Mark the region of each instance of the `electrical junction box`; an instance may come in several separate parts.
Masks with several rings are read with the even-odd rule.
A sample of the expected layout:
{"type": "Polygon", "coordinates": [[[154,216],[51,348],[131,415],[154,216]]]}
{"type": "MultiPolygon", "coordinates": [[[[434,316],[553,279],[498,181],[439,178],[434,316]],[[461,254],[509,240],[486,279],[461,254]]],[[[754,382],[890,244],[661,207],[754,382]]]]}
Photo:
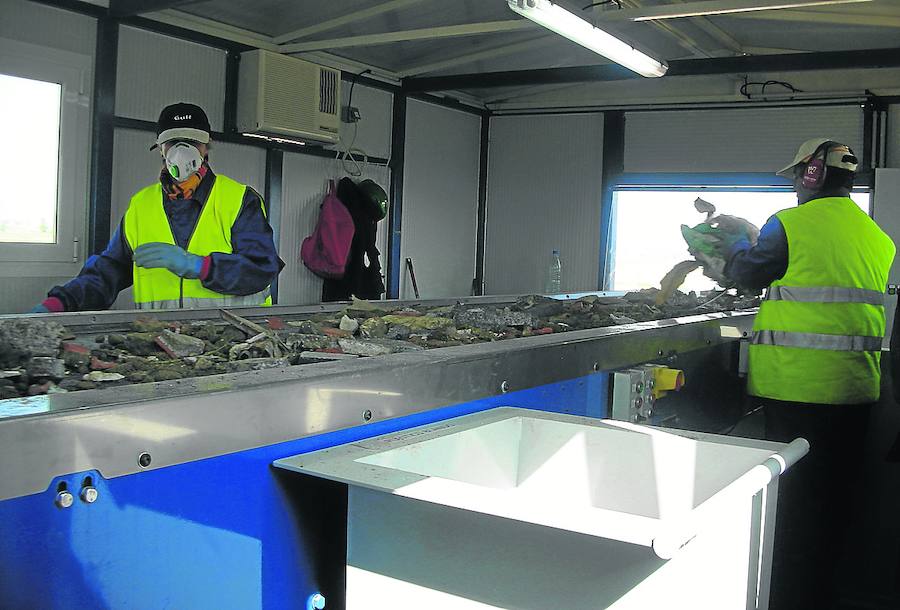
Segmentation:
{"type": "Polygon", "coordinates": [[[645,422],[651,418],[657,400],[664,397],[669,391],[680,391],[686,380],[682,371],[662,365],[648,364],[639,367],[613,372],[613,402],[611,412],[612,419],[631,422],[645,422]]]}

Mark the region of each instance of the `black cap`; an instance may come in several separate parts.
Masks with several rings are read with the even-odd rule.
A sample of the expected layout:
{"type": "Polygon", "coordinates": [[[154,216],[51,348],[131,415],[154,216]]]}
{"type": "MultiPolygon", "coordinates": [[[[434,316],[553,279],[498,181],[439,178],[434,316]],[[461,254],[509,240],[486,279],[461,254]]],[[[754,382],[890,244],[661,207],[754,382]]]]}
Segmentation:
{"type": "Polygon", "coordinates": [[[151,149],[169,141],[179,139],[190,140],[206,144],[210,142],[210,125],[206,113],[198,105],[182,102],[166,106],[160,114],[157,123],[157,142],[151,149]]]}

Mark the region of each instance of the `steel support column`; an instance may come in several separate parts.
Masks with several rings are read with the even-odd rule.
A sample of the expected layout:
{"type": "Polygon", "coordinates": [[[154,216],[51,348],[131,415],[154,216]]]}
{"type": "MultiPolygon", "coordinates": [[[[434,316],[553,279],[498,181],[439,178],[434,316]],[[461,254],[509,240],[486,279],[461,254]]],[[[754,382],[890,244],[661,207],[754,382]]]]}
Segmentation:
{"type": "MultiPolygon", "coordinates": [[[[265,206],[269,221],[273,231],[273,236],[277,249],[280,249],[280,225],[283,207],[282,200],[283,165],[283,150],[269,147],[266,152],[265,187],[265,206]]],[[[271,287],[273,302],[278,304],[278,279],[277,276],[271,287]]]]}
{"type": "Polygon", "coordinates": [[[105,247],[110,239],[113,162],[114,146],[114,126],[116,91],[119,22],[111,18],[104,17],[97,20],[92,109],[89,217],[87,254],[99,254],[105,247]]]}
{"type": "Polygon", "coordinates": [[[473,295],[479,296],[484,294],[485,290],[484,280],[486,237],[486,223],[487,219],[489,151],[491,115],[486,111],[481,118],[479,177],[476,237],[476,249],[475,272],[473,284],[473,295]]]}
{"type": "Polygon", "coordinates": [[[861,159],[861,172],[870,173],[873,169],[874,118],[874,104],[870,102],[866,102],[863,106],[863,149],[861,159]]]}
{"type": "Polygon", "coordinates": [[[223,131],[228,134],[237,134],[237,109],[238,89],[239,69],[241,56],[239,52],[235,50],[229,49],[226,54],[226,62],[223,131]]]}
{"type": "Polygon", "coordinates": [[[390,168],[391,172],[391,198],[388,219],[389,223],[386,283],[387,298],[399,298],[400,292],[401,270],[401,240],[405,155],[407,96],[402,92],[395,92],[393,99],[391,150],[390,168]]]}
{"type": "Polygon", "coordinates": [[[600,242],[598,281],[598,289],[603,290],[610,289],[609,280],[612,269],[614,240],[613,235],[614,222],[613,197],[617,177],[624,172],[625,132],[625,113],[621,111],[610,111],[604,113],[603,148],[601,178],[602,195],[601,199],[600,242]]]}

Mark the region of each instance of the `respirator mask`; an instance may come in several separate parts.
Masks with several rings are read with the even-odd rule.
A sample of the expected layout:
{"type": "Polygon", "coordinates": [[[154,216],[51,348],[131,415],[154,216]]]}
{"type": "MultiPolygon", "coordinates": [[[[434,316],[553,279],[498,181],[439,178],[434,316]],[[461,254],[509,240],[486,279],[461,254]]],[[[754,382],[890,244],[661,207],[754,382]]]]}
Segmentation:
{"type": "Polygon", "coordinates": [[[166,168],[172,178],[178,182],[182,182],[200,170],[204,160],[199,150],[194,145],[183,141],[174,143],[163,155],[166,168]]]}

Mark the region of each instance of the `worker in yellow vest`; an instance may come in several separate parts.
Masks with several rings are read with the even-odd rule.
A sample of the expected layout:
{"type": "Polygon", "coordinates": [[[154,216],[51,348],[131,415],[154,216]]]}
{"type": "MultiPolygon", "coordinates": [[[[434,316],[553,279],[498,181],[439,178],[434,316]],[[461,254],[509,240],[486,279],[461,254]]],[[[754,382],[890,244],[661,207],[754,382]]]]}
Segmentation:
{"type": "Polygon", "coordinates": [[[810,455],[784,477],[777,518],[771,609],[829,609],[839,597],[833,585],[842,581],[833,573],[841,554],[846,523],[870,409],[880,396],[880,357],[885,330],[884,293],[896,249],[892,241],[850,197],[858,162],[850,147],[830,139],[820,138],[804,142],[793,161],[778,174],[792,179],[800,206],[776,213],[763,227],[756,245],[739,238],[724,238],[721,245],[726,275],[740,286],[768,290],[755,321],[749,353],[748,393],[764,408],[767,439],[786,442],[802,436],[811,443],[810,455]]]}
{"type": "Polygon", "coordinates": [[[163,108],[157,124],[157,137],[152,149],[159,148],[163,165],[159,180],[134,195],[121,223],[104,251],[88,260],[79,276],[64,285],[53,288],[43,302],[31,311],[38,313],[108,309],[121,291],[132,284],[135,307],[141,309],[164,309],[271,305],[270,286],[284,265],[278,256],[262,198],[256,191],[225,176],[214,174],[209,165],[210,125],[205,112],[194,104],[178,103],[163,108]]]}

